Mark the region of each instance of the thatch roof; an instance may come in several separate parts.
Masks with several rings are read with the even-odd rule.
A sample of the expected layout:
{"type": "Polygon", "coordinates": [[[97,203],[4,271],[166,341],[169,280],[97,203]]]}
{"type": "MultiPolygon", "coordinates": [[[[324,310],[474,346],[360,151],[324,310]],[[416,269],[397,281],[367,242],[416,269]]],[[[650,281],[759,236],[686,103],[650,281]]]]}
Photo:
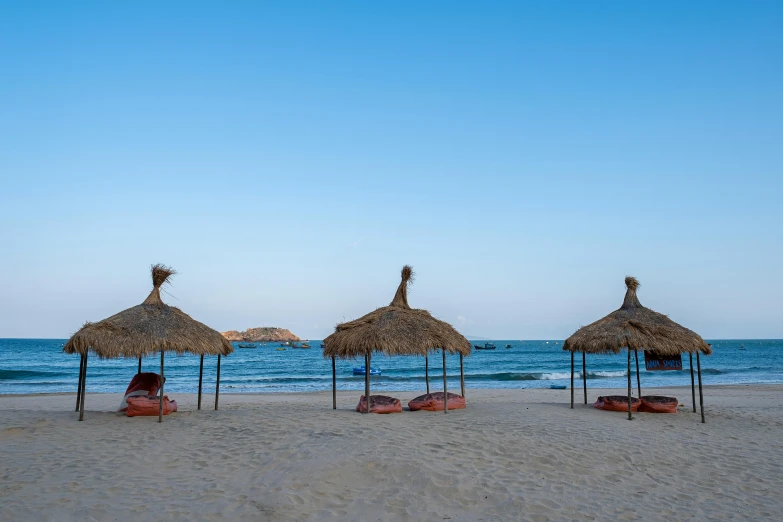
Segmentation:
{"type": "Polygon", "coordinates": [[[633,350],[645,350],[664,355],[674,355],[683,353],[700,351],[705,354],[712,354],[710,346],[696,333],[678,324],[662,314],[653,311],[641,305],[636,294],[639,283],[635,278],[628,276],[625,280],[627,290],[622,307],[609,315],[589,325],[582,327],[566,340],[563,346],[564,350],[575,352],[598,353],[617,353],[626,348],[633,350]]]}
{"type": "Polygon", "coordinates": [[[402,270],[402,280],[390,305],[376,310],[358,319],[336,325],[335,332],[324,340],[324,357],[352,358],[364,355],[369,352],[378,352],[388,355],[426,355],[429,351],[443,349],[450,353],[459,353],[470,356],[471,350],[470,342],[450,325],[433,317],[425,310],[413,309],[408,305],[407,296],[408,285],[413,281],[412,267],[405,265],[402,270]]]}
{"type": "Polygon", "coordinates": [[[166,305],[161,299],[160,288],[176,272],[171,268],[156,264],[152,269],[153,289],[143,303],[123,311],[97,323],[88,322],[68,340],[63,349],[65,353],[76,353],[85,354],[90,350],[102,358],[135,357],[157,353],[161,350],[200,355],[227,355],[233,352],[233,347],[220,333],[195,320],[177,308],[166,305]]]}

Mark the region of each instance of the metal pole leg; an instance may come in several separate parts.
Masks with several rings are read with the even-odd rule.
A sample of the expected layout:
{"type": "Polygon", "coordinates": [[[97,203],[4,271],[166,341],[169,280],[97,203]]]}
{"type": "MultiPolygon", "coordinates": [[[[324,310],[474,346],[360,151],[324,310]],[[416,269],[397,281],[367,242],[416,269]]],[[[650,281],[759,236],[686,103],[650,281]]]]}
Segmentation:
{"type": "Polygon", "coordinates": [[[690,368],[690,372],[692,388],[692,397],[693,413],[697,412],[695,393],[695,381],[693,361],[693,354],[689,353],[690,368]]]}
{"type": "Polygon", "coordinates": [[[333,409],[336,409],[336,367],[335,356],[331,356],[332,362],[332,374],[333,394],[333,409]]]}
{"type": "Polygon", "coordinates": [[[78,383],[75,410],[77,412],[79,411],[82,388],[83,372],[85,361],[85,357],[82,353],[80,356],[80,361],[78,383]]]}
{"type": "Polygon", "coordinates": [[[461,390],[461,394],[464,400],[465,394],[465,388],[464,371],[463,360],[463,356],[464,355],[460,354],[460,374],[461,390]]]}
{"type": "Polygon", "coordinates": [[[584,399],[584,403],[586,406],[587,402],[587,383],[586,360],[586,356],[584,351],[582,354],[583,355],[582,359],[582,375],[583,379],[584,399]]]}
{"type": "Polygon", "coordinates": [[[218,410],[219,394],[220,380],[221,360],[221,356],[220,354],[218,355],[217,368],[216,391],[215,394],[215,410],[218,410]]]}
{"type": "Polygon", "coordinates": [[[161,351],[160,372],[161,378],[160,394],[159,405],[159,422],[162,422],[163,417],[164,399],[164,388],[165,384],[164,367],[164,351],[162,348],[161,351]]]}
{"type": "Polygon", "coordinates": [[[640,375],[638,356],[638,354],[637,350],[634,350],[635,361],[636,365],[636,372],[637,386],[639,398],[641,399],[640,375]]]}
{"type": "Polygon", "coordinates": [[[203,371],[204,356],[203,353],[200,357],[200,371],[199,375],[198,396],[198,402],[197,409],[201,410],[202,396],[203,371]]]}
{"type": "Polygon", "coordinates": [[[369,352],[365,354],[365,389],[366,409],[365,413],[369,414],[371,406],[370,403],[370,365],[371,361],[369,352]]]}
{"type": "Polygon", "coordinates": [[[632,350],[628,349],[628,420],[633,420],[632,413],[632,405],[631,401],[632,397],[632,389],[631,366],[631,351],[632,350]]]}
{"type": "Polygon", "coordinates": [[[575,363],[575,354],[572,350],[571,355],[571,375],[570,379],[571,389],[571,409],[574,409],[574,377],[575,363]]]}
{"type": "Polygon", "coordinates": [[[84,415],[84,407],[86,391],[86,377],[88,358],[88,353],[84,353],[84,364],[82,380],[82,389],[80,401],[80,410],[79,421],[83,421],[84,415]]]}
{"type": "Polygon", "coordinates": [[[443,368],[444,400],[444,413],[448,413],[448,407],[447,402],[448,404],[447,380],[447,376],[446,359],[445,349],[442,349],[443,368]]]}
{"type": "Polygon", "coordinates": [[[429,394],[430,392],[429,380],[428,369],[428,356],[425,356],[425,373],[426,389],[426,393],[429,394]]]}

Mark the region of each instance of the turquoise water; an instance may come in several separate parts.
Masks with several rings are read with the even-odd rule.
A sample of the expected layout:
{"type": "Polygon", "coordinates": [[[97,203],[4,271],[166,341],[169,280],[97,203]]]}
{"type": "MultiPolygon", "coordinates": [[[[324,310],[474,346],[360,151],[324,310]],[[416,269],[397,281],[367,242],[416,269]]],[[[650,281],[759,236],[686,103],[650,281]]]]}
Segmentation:
{"type": "MultiPolygon", "coordinates": [[[[277,352],[278,344],[269,343],[254,349],[239,349],[221,361],[221,391],[225,393],[269,392],[303,392],[331,390],[331,361],[322,358],[319,341],[312,341],[310,350],[289,349],[277,352]]],[[[496,351],[476,351],[464,360],[467,388],[533,388],[548,387],[552,384],[569,384],[570,354],[562,351],[562,341],[498,341],[496,351]]],[[[61,353],[64,340],[0,339],[0,394],[76,392],[79,357],[61,353]]],[[[713,340],[714,355],[702,357],[703,383],[708,384],[783,383],[783,340],[713,340]]],[[[421,390],[424,386],[424,359],[415,357],[388,357],[375,356],[371,366],[382,368],[382,375],[372,377],[373,390],[421,390]]],[[[91,356],[88,365],[87,388],[89,392],[123,392],[137,369],[138,360],[129,359],[100,360],[91,356]]],[[[616,356],[587,355],[588,387],[622,388],[627,385],[626,369],[627,357],[623,354],[616,356]]],[[[166,392],[171,393],[197,392],[199,361],[197,356],[166,355],[166,392]]],[[[688,358],[683,356],[683,371],[647,372],[640,357],[642,386],[689,385],[688,358]]],[[[337,360],[338,389],[363,390],[363,376],[351,374],[353,366],[363,366],[363,360],[343,361],[337,360]]],[[[441,355],[430,356],[430,379],[433,390],[442,388],[441,355]]],[[[215,384],[216,357],[205,357],[204,390],[213,392],[215,384]]],[[[459,386],[459,356],[447,356],[449,388],[455,391],[459,386]]],[[[143,370],[159,372],[159,355],[143,359],[143,370]]],[[[577,355],[577,370],[581,372],[581,356],[577,355]]]]}

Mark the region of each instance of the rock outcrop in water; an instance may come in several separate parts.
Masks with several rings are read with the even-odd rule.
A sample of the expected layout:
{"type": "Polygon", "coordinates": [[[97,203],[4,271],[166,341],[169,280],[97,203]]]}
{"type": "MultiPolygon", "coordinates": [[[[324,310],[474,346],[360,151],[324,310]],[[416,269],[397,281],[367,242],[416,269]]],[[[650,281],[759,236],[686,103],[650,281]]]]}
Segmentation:
{"type": "Polygon", "coordinates": [[[256,328],[250,328],[242,332],[232,330],[221,333],[228,341],[249,342],[273,342],[300,341],[300,338],[295,335],[287,329],[271,327],[260,327],[256,328]]]}

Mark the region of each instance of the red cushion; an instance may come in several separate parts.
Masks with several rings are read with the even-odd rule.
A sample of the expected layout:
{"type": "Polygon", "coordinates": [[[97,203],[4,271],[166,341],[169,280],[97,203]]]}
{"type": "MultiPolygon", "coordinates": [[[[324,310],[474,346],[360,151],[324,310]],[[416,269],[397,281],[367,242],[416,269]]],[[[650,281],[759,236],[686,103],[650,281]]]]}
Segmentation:
{"type": "MultiPolygon", "coordinates": [[[[379,395],[371,395],[371,405],[370,412],[379,414],[396,413],[402,412],[402,407],[400,402],[398,399],[391,397],[379,395]]],[[[367,403],[364,395],[362,395],[356,409],[359,412],[367,412],[367,403]]]]}
{"type": "MultiPolygon", "coordinates": [[[[595,408],[610,411],[628,412],[628,396],[599,396],[594,405],[595,408]]],[[[632,397],[631,404],[631,411],[634,412],[638,411],[641,403],[639,399],[632,397]]]]}
{"type": "MultiPolygon", "coordinates": [[[[444,411],[444,396],[443,392],[435,392],[417,397],[409,402],[408,405],[411,411],[423,410],[434,411],[444,411]]],[[[466,402],[463,396],[451,393],[448,393],[448,409],[466,409],[466,402]]]]}
{"type": "MultiPolygon", "coordinates": [[[[137,416],[158,416],[160,411],[160,397],[147,397],[141,396],[139,397],[131,397],[127,399],[128,405],[126,415],[130,417],[137,416]]],[[[163,406],[163,414],[167,415],[178,410],[176,401],[169,401],[168,397],[164,395],[163,406]]]]}
{"type": "Polygon", "coordinates": [[[678,400],[672,397],[656,396],[643,396],[641,399],[641,403],[639,408],[639,412],[663,413],[676,413],[676,409],[678,404],[678,400]]]}

